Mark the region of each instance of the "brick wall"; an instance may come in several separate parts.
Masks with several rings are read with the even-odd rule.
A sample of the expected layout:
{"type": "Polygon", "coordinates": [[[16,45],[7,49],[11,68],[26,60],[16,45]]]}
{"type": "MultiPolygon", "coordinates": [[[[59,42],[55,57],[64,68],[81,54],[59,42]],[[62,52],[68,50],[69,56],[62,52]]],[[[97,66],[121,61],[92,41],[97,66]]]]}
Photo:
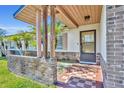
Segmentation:
{"type": "Polygon", "coordinates": [[[104,86],[107,87],[124,87],[124,6],[116,5],[108,5],[106,8],[106,14],[107,16],[106,20],[107,26],[107,63],[105,64],[104,71],[105,69],[104,78],[104,86]]]}

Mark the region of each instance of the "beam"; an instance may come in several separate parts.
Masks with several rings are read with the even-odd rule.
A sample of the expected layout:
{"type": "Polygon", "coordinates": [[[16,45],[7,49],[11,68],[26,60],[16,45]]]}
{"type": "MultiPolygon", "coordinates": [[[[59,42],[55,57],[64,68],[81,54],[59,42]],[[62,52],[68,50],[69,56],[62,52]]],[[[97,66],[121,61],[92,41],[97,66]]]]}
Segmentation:
{"type": "Polygon", "coordinates": [[[62,6],[57,6],[57,8],[56,8],[61,14],[67,18],[77,27],[78,27],[78,23],[72,18],[73,17],[69,15],[62,6]]]}
{"type": "Polygon", "coordinates": [[[46,5],[44,6],[43,7],[43,30],[44,38],[44,42],[43,46],[44,44],[43,49],[44,57],[47,58],[48,44],[47,45],[48,41],[48,34],[47,36],[48,32],[47,25],[48,27],[47,23],[48,13],[48,6],[46,5]]]}
{"type": "Polygon", "coordinates": [[[50,38],[51,43],[50,44],[50,58],[55,58],[55,6],[51,5],[50,7],[51,21],[51,25],[50,38]]]}
{"type": "Polygon", "coordinates": [[[40,32],[41,26],[41,11],[37,10],[36,11],[36,33],[37,47],[37,57],[41,57],[41,30],[40,32]]]}

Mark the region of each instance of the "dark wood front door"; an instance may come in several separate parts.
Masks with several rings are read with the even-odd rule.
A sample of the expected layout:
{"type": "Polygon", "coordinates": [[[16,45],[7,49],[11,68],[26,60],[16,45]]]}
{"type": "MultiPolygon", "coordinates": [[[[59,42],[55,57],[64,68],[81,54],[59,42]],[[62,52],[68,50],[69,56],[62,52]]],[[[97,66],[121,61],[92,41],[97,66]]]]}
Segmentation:
{"type": "Polygon", "coordinates": [[[80,34],[80,61],[87,63],[89,62],[92,63],[96,63],[96,30],[91,30],[89,31],[81,31],[80,34]]]}

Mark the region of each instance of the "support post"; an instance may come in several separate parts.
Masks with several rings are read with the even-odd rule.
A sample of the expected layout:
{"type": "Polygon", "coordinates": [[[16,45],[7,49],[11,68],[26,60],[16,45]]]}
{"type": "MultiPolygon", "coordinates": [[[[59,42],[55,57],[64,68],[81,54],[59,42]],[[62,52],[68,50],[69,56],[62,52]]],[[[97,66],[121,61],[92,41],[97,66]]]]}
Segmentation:
{"type": "Polygon", "coordinates": [[[43,51],[44,57],[47,58],[48,47],[48,43],[47,45],[48,41],[48,34],[47,36],[48,32],[47,20],[48,14],[48,6],[46,5],[44,6],[43,7],[43,30],[44,38],[43,51]]]}
{"type": "Polygon", "coordinates": [[[36,10],[36,33],[37,47],[37,57],[41,57],[41,30],[40,32],[41,26],[41,11],[40,10],[36,10]]]}
{"type": "Polygon", "coordinates": [[[51,5],[50,7],[51,19],[51,25],[50,38],[51,42],[50,47],[50,56],[51,58],[55,58],[55,6],[51,5]]]}

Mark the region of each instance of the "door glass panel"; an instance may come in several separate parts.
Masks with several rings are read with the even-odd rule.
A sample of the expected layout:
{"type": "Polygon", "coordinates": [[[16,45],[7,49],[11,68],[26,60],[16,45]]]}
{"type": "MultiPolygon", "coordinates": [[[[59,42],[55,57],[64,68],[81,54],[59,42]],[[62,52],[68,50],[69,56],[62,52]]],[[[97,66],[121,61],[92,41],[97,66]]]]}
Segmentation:
{"type": "Polygon", "coordinates": [[[91,32],[82,32],[81,35],[81,40],[82,38],[81,42],[82,40],[82,44],[81,51],[84,53],[95,53],[95,52],[94,48],[95,50],[94,42],[95,44],[94,39],[94,31],[89,31],[91,32]]]}

